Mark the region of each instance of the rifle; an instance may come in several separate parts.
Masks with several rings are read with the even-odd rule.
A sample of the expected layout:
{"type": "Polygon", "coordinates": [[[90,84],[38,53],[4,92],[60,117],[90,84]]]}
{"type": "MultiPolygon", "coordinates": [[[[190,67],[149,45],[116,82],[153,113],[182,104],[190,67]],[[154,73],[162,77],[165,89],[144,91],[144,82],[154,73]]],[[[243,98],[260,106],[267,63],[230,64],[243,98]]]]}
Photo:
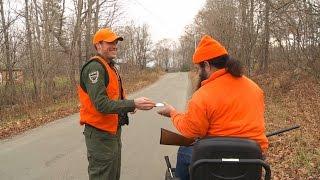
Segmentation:
{"type": "Polygon", "coordinates": [[[293,126],[289,128],[287,128],[280,130],[269,133],[266,134],[266,137],[268,137],[280,134],[284,132],[285,132],[295,129],[300,128],[300,125],[296,125],[294,126],[293,126]]]}
{"type": "Polygon", "coordinates": [[[181,135],[168,130],[161,128],[161,131],[160,144],[165,145],[171,145],[186,146],[190,146],[194,141],[195,143],[195,139],[191,139],[183,136],[181,135]]]}
{"type": "MultiPolygon", "coordinates": [[[[186,146],[190,146],[197,140],[185,137],[181,135],[165,129],[161,128],[161,131],[160,144],[165,145],[169,145],[186,146]]],[[[296,125],[289,128],[287,128],[273,132],[266,134],[267,138],[268,137],[280,134],[291,130],[296,129],[300,127],[300,125],[296,125]]]]}

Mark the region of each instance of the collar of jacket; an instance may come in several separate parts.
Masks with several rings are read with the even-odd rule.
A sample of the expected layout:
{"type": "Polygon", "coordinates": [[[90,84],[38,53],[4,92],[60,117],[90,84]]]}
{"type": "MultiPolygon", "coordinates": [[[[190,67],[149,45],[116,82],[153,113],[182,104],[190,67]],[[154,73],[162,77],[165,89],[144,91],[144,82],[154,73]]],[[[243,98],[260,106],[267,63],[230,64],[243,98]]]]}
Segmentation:
{"type": "Polygon", "coordinates": [[[226,72],[225,68],[218,70],[217,71],[212,73],[209,78],[201,82],[201,86],[203,86],[209,82],[210,82],[223,75],[227,73],[227,70],[226,72]]]}
{"type": "Polygon", "coordinates": [[[107,60],[100,54],[98,52],[96,56],[98,56],[102,58],[104,60],[110,65],[110,64],[113,65],[117,63],[112,59],[110,60],[107,60]]]}

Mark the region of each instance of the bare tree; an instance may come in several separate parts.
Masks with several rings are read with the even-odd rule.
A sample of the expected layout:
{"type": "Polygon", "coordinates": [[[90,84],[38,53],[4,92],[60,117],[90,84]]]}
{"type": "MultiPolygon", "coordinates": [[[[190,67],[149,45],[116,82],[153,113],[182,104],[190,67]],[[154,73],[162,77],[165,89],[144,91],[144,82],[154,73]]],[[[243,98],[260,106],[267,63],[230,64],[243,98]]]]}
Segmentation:
{"type": "Polygon", "coordinates": [[[92,7],[93,9],[94,0],[87,0],[87,8],[86,13],[85,30],[86,28],[85,35],[85,59],[89,59],[92,55],[93,50],[92,47],[92,43],[91,38],[93,33],[92,32],[92,7]]]}
{"type": "Polygon", "coordinates": [[[121,29],[120,29],[119,33],[123,36],[125,40],[119,44],[120,53],[119,54],[119,58],[127,60],[130,65],[137,66],[141,69],[145,69],[147,61],[148,57],[149,59],[149,54],[151,50],[151,44],[150,33],[147,24],[143,24],[142,26],[138,26],[133,24],[126,26],[121,29]]]}
{"type": "Polygon", "coordinates": [[[241,36],[239,38],[239,45],[238,54],[237,52],[240,61],[245,63],[246,68],[247,66],[247,71],[250,76],[251,72],[251,68],[252,70],[251,62],[252,62],[251,58],[253,49],[255,44],[254,37],[256,37],[254,29],[254,0],[241,0],[239,6],[240,6],[239,10],[240,10],[241,23],[239,24],[240,28],[239,27],[241,36]]]}
{"type": "Polygon", "coordinates": [[[95,7],[94,17],[94,21],[93,32],[96,32],[98,30],[99,26],[99,16],[101,4],[100,5],[100,0],[96,0],[95,7]]]}
{"type": "Polygon", "coordinates": [[[151,41],[150,38],[150,34],[148,31],[148,26],[145,24],[143,24],[143,26],[137,28],[136,37],[137,56],[137,59],[140,69],[145,69],[146,67],[147,58],[147,54],[150,50],[151,41]]]}
{"type": "MultiPolygon", "coordinates": [[[[217,0],[207,0],[205,6],[198,13],[193,24],[195,27],[194,33],[187,33],[182,36],[183,41],[180,41],[180,48],[186,47],[194,42],[195,36],[201,37],[204,34],[209,34],[226,46],[230,54],[243,62],[249,75],[259,72],[264,72],[268,71],[270,64],[275,63],[286,68],[301,68],[310,73],[317,75],[320,69],[319,54],[319,33],[320,24],[319,1],[303,0],[305,1],[271,0],[229,0],[225,1],[217,0]]],[[[181,51],[181,56],[191,58],[185,51],[181,51]]]]}
{"type": "Polygon", "coordinates": [[[6,84],[5,89],[6,87],[6,92],[8,92],[9,96],[8,100],[7,98],[7,103],[11,104],[15,101],[13,100],[15,93],[14,85],[13,72],[13,68],[12,61],[10,55],[10,51],[9,32],[9,24],[7,23],[6,22],[4,13],[3,2],[4,1],[0,0],[0,8],[1,18],[4,40],[4,56],[6,64],[6,72],[7,70],[6,77],[6,84]]]}
{"type": "Polygon", "coordinates": [[[269,70],[268,69],[269,59],[269,47],[270,33],[270,29],[269,24],[270,24],[269,20],[270,8],[270,0],[264,0],[265,2],[265,13],[264,26],[264,30],[263,45],[262,51],[263,49],[263,55],[262,60],[260,64],[260,70],[265,71],[269,70]]]}
{"type": "Polygon", "coordinates": [[[3,105],[14,104],[26,106],[33,103],[47,103],[54,102],[67,96],[74,96],[80,68],[85,60],[89,58],[91,54],[93,32],[107,24],[111,28],[121,15],[119,0],[74,0],[73,8],[66,0],[23,0],[23,7],[10,7],[11,1],[0,0],[0,60],[1,72],[4,76],[2,78],[6,84],[4,87],[0,86],[1,99],[0,100],[0,111],[3,105]],[[21,75],[24,79],[17,80],[21,75]]]}
{"type": "Polygon", "coordinates": [[[174,47],[176,46],[174,41],[167,39],[162,39],[155,44],[154,56],[157,60],[159,66],[163,68],[167,71],[173,66],[174,61],[176,61],[176,59],[174,59],[175,54],[173,52],[175,51],[174,47]]]}
{"type": "Polygon", "coordinates": [[[28,61],[30,62],[31,66],[31,75],[33,87],[34,95],[35,98],[38,98],[39,93],[38,90],[38,84],[37,71],[35,57],[33,52],[33,48],[32,35],[30,22],[29,7],[29,0],[25,0],[25,13],[26,31],[28,55],[28,61]]]}

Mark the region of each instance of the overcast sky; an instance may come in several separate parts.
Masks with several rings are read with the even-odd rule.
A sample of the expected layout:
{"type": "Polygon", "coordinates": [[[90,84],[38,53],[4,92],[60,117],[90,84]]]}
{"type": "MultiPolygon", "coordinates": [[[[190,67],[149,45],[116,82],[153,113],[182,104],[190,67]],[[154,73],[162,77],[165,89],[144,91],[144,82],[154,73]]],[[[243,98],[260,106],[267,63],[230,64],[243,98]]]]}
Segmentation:
{"type": "MultiPolygon", "coordinates": [[[[184,28],[188,24],[192,23],[193,19],[200,9],[204,6],[205,0],[121,0],[123,3],[122,7],[127,21],[130,22],[132,19],[136,24],[140,24],[147,23],[150,27],[151,37],[153,41],[157,41],[164,38],[168,38],[176,40],[183,34],[184,28]]],[[[11,9],[24,9],[24,0],[15,0],[10,3],[11,9]]],[[[73,4],[71,0],[66,0],[67,7],[72,9],[69,13],[73,13],[73,4]]],[[[6,0],[5,7],[7,10],[8,2],[9,0],[6,0]]]]}
{"type": "Polygon", "coordinates": [[[192,23],[193,19],[198,12],[203,6],[206,0],[125,0],[125,5],[124,9],[129,18],[131,18],[137,23],[146,23],[150,25],[150,29],[152,40],[156,41],[165,38],[170,38],[176,40],[182,35],[185,26],[192,23]]]}

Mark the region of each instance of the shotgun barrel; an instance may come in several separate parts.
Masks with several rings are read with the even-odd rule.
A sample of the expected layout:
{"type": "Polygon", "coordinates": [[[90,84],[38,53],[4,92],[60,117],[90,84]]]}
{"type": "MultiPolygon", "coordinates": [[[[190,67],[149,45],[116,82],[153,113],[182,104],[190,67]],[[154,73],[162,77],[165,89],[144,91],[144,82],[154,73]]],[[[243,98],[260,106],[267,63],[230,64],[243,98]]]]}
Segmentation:
{"type": "Polygon", "coordinates": [[[266,134],[267,138],[268,137],[280,134],[291,130],[296,129],[300,127],[300,125],[296,125],[294,126],[293,126],[289,128],[284,129],[269,133],[266,134]]]}

